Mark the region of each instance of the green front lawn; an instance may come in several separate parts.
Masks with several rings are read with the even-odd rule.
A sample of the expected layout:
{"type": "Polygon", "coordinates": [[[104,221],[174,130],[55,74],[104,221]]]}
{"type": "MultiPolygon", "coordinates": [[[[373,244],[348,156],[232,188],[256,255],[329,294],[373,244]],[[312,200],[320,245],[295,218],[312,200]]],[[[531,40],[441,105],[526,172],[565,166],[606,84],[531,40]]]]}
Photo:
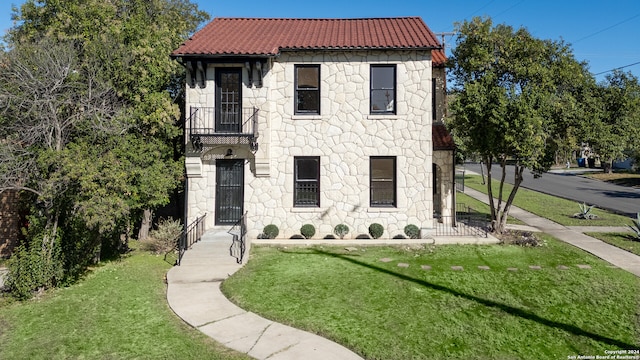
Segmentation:
{"type": "Polygon", "coordinates": [[[366,247],[350,252],[340,247],[253,247],[250,260],[246,266],[223,283],[223,292],[241,307],[271,319],[314,332],[343,344],[368,359],[566,359],[571,355],[605,355],[604,350],[638,348],[640,335],[638,312],[640,301],[640,279],[622,270],[609,267],[606,263],[576,248],[545,236],[546,246],[534,248],[498,245],[488,246],[366,247]],[[450,266],[463,266],[464,271],[453,271],[450,266]],[[590,265],[592,269],[580,269],[576,265],[590,265]],[[530,265],[542,266],[542,270],[531,270],[530,265]],[[421,265],[431,265],[431,270],[422,270],[421,265]],[[489,266],[490,270],[479,270],[480,265],[489,266]],[[558,269],[559,265],[568,266],[566,270],[558,269]]]}
{"type": "MultiPolygon", "coordinates": [[[[490,215],[490,210],[489,205],[482,202],[463,193],[457,192],[456,195],[456,202],[457,206],[462,205],[465,207],[471,207],[475,211],[484,214],[490,215]]],[[[509,215],[507,223],[510,224],[517,224],[522,225],[525,223],[510,216],[509,215]]],[[[456,211],[466,211],[466,208],[457,208],[456,211]]]]}
{"type": "MultiPolygon", "coordinates": [[[[573,218],[572,215],[580,211],[578,202],[564,199],[520,187],[517,192],[513,205],[523,209],[539,216],[549,219],[565,226],[624,226],[631,223],[630,218],[595,208],[591,211],[599,217],[593,220],[588,220],[573,218]]],[[[487,186],[482,184],[482,179],[480,175],[465,175],[465,185],[471,188],[487,194],[487,186]]],[[[503,201],[507,199],[512,188],[512,184],[504,183],[503,201]]],[[[494,198],[498,198],[499,186],[499,182],[494,179],[492,186],[494,198]]]]}
{"type": "Polygon", "coordinates": [[[598,239],[622,249],[633,253],[640,256],[640,241],[634,238],[634,234],[630,233],[594,233],[590,232],[585,234],[598,239]]]}
{"type": "Polygon", "coordinates": [[[1,359],[248,359],[216,343],[205,335],[183,323],[170,309],[166,302],[166,286],[163,279],[170,266],[160,257],[135,252],[121,261],[107,263],[95,269],[86,279],[71,287],[54,290],[37,299],[19,303],[0,300],[0,358],[1,359]]]}

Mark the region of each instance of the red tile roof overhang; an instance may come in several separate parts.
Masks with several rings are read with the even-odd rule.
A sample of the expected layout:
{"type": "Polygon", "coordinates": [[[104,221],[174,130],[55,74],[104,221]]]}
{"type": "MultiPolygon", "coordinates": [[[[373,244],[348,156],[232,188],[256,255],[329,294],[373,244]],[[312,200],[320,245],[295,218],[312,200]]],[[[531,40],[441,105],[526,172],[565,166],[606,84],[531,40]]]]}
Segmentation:
{"type": "Polygon", "coordinates": [[[453,138],[449,132],[443,124],[432,124],[432,134],[433,150],[455,150],[456,148],[453,138]]]}
{"type": "Polygon", "coordinates": [[[398,18],[342,19],[283,19],[251,18],[216,18],[195,34],[170,55],[175,58],[203,58],[256,57],[261,58],[277,56],[286,51],[308,51],[321,50],[325,51],[364,50],[402,50],[429,51],[442,48],[436,37],[419,16],[398,18]]]}

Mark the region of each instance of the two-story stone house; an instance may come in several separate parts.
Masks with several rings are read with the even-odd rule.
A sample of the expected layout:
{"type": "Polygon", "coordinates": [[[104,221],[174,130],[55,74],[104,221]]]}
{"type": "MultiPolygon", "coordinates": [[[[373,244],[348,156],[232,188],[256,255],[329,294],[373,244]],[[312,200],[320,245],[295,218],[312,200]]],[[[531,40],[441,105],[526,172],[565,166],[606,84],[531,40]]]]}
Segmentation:
{"type": "Polygon", "coordinates": [[[331,234],[335,225],[343,223],[351,228],[350,237],[366,234],[371,223],[381,223],[385,229],[385,238],[401,234],[406,224],[414,224],[427,233],[433,228],[434,214],[451,215],[454,210],[452,141],[443,126],[433,124],[441,119],[444,109],[444,55],[437,39],[421,18],[334,19],[216,18],[171,54],[187,68],[185,132],[187,144],[186,168],[187,222],[207,213],[207,228],[216,225],[232,226],[245,212],[249,238],[259,236],[265,225],[276,224],[284,238],[299,234],[302,224],[314,224],[318,238],[331,234]]]}

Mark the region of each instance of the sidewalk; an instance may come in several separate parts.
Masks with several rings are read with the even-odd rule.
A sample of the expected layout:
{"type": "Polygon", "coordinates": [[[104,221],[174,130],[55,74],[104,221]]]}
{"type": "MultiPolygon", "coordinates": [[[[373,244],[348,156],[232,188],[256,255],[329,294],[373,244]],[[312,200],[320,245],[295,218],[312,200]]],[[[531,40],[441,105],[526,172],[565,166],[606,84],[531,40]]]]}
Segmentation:
{"type": "MultiPolygon", "coordinates": [[[[564,226],[516,207],[512,206],[510,210],[509,215],[524,222],[524,223],[541,231],[549,234],[560,240],[575,246],[588,252],[616,266],[632,273],[640,278],[640,257],[634,254],[584,234],[583,232],[595,232],[594,227],[577,227],[573,226],[569,227],[564,226]]],[[[464,193],[485,203],[489,203],[489,199],[487,195],[471,188],[465,187],[464,193]]],[[[605,231],[623,232],[628,230],[625,227],[606,227],[605,231]]]]}
{"type": "MultiPolygon", "coordinates": [[[[187,323],[224,345],[257,359],[284,360],[303,359],[307,360],[322,359],[362,359],[358,355],[346,348],[322,337],[265,319],[255,314],[244,310],[231,303],[220,291],[220,283],[242,267],[229,254],[229,247],[232,242],[231,236],[224,230],[207,232],[203,238],[185,253],[180,266],[173,267],[167,274],[167,300],[173,311],[187,323]]],[[[251,249],[247,248],[245,253],[247,257],[251,249]]]]}

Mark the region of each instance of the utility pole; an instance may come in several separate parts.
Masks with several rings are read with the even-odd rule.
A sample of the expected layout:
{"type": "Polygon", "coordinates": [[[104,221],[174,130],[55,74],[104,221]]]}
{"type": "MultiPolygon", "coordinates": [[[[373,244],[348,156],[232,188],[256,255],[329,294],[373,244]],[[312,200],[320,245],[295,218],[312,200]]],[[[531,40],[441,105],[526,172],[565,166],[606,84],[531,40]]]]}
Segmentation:
{"type": "Polygon", "coordinates": [[[438,32],[440,33],[435,33],[435,35],[440,37],[443,50],[444,51],[446,52],[446,36],[453,36],[457,34],[456,32],[438,32]]]}

